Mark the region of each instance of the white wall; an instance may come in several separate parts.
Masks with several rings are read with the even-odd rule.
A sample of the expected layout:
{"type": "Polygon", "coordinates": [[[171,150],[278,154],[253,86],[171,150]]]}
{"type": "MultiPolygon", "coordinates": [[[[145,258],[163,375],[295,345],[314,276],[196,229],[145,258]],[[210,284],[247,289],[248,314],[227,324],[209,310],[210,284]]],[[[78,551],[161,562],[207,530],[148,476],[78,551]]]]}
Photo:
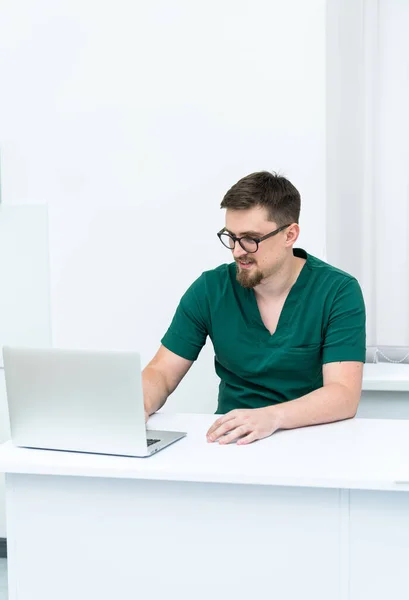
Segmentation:
{"type": "MultiPolygon", "coordinates": [[[[0,206],[0,347],[5,344],[26,345],[49,345],[51,340],[49,293],[49,271],[47,206],[43,205],[13,206],[0,206]]],[[[0,443],[10,439],[10,434],[4,375],[2,368],[2,354],[0,350],[0,443]]],[[[0,473],[0,537],[5,537],[4,508],[4,476],[0,473]]]]}
{"type": "MultiPolygon", "coordinates": [[[[0,425],[1,429],[0,434],[0,443],[4,442],[10,438],[9,424],[5,385],[4,376],[4,371],[0,368],[0,425]]],[[[0,473],[0,537],[6,537],[5,508],[5,475],[0,473]]]]}
{"type": "MultiPolygon", "coordinates": [[[[363,288],[367,311],[367,346],[403,347],[396,358],[403,359],[409,346],[409,279],[406,275],[409,270],[409,51],[409,2],[400,0],[328,0],[327,103],[327,175],[328,193],[327,216],[327,256],[329,261],[357,276],[363,288]]],[[[393,352],[383,351],[392,358],[393,352]]]]}
{"type": "MultiPolygon", "coordinates": [[[[250,3],[233,0],[210,0],[203,2],[153,0],[149,2],[72,0],[3,1],[0,7],[0,62],[1,78],[0,111],[3,194],[4,204],[47,203],[49,208],[51,330],[55,346],[139,349],[145,364],[156,350],[184,290],[203,271],[231,259],[215,236],[225,222],[218,205],[227,189],[241,177],[257,169],[281,170],[300,190],[303,202],[300,245],[319,257],[325,256],[325,0],[254,0],[250,3]]],[[[217,388],[210,345],[169,402],[169,410],[209,411],[215,408],[217,388]]]]}

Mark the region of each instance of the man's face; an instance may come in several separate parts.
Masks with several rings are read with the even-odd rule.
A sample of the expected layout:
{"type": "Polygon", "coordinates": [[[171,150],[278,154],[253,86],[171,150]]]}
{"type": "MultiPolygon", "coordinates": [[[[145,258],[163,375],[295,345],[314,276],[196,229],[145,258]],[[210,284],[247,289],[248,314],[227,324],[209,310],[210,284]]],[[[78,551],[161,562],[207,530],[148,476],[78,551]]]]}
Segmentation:
{"type": "MultiPolygon", "coordinates": [[[[288,249],[287,236],[288,230],[286,229],[276,235],[263,241],[259,244],[258,249],[255,253],[250,253],[242,248],[237,241],[233,253],[237,268],[237,280],[244,288],[253,288],[278,271],[286,257],[286,249],[288,249]]],[[[260,238],[277,229],[277,223],[268,220],[267,210],[263,207],[256,207],[246,210],[238,210],[226,209],[226,230],[238,237],[246,236],[256,238],[260,238]]]]}

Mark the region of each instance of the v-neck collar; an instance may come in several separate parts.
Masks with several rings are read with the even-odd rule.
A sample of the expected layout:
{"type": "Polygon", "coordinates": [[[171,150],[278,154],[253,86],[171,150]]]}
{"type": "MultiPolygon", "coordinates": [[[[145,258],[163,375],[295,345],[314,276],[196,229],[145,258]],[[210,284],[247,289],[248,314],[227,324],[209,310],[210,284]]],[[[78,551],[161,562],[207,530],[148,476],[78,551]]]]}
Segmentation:
{"type": "Polygon", "coordinates": [[[277,325],[275,332],[271,334],[264,324],[259,309],[255,293],[253,289],[246,289],[242,288],[247,294],[250,311],[249,316],[250,326],[258,329],[262,335],[271,340],[278,341],[285,336],[289,326],[294,309],[300,299],[300,292],[304,287],[309,277],[310,265],[311,261],[307,252],[300,248],[294,248],[293,251],[294,256],[305,259],[306,261],[301,270],[295,282],[291,288],[284,303],[277,325]]]}

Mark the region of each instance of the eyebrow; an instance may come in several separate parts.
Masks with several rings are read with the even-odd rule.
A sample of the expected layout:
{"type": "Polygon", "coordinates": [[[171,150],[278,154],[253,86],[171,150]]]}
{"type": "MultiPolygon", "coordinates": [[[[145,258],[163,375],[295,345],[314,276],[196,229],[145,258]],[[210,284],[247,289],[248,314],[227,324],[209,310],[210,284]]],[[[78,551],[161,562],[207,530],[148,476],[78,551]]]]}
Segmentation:
{"type": "MultiPolygon", "coordinates": [[[[238,237],[247,236],[258,237],[262,237],[263,235],[262,233],[254,231],[244,231],[246,232],[241,232],[238,236],[238,237]]],[[[229,233],[234,235],[233,232],[232,232],[226,228],[224,228],[225,231],[229,233]]]]}

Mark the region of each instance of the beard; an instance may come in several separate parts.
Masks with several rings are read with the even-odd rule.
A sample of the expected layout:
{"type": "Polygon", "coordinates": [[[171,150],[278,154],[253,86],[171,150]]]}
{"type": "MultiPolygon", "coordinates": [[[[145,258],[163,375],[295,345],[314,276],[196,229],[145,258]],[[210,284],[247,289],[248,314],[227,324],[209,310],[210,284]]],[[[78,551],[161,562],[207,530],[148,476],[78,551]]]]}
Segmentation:
{"type": "Polygon", "coordinates": [[[236,262],[236,267],[237,271],[236,274],[236,278],[239,284],[243,287],[247,289],[251,289],[260,284],[264,277],[263,273],[256,267],[254,267],[249,271],[242,269],[236,262]]]}

